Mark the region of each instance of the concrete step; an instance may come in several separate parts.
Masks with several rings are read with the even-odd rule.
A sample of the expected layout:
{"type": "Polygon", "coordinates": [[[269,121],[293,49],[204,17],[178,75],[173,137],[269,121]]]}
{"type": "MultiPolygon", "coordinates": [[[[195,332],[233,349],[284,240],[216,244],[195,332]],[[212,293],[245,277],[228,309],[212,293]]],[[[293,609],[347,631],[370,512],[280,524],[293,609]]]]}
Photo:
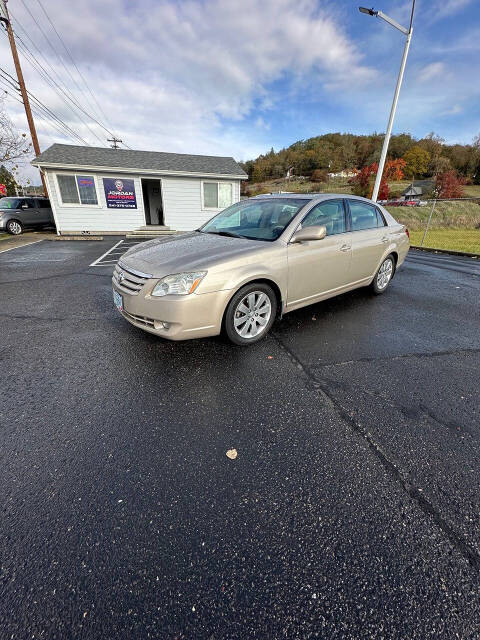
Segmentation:
{"type": "Polygon", "coordinates": [[[171,230],[169,226],[159,225],[148,225],[146,226],[142,226],[135,230],[137,231],[169,231],[171,230]]]}

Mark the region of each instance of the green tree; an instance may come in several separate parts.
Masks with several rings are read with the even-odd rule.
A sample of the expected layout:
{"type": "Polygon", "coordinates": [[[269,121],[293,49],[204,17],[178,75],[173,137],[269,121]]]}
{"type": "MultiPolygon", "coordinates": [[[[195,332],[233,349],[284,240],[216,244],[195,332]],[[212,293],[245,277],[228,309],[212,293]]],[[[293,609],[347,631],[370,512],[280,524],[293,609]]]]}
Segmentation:
{"type": "Polygon", "coordinates": [[[17,183],[12,173],[3,165],[0,165],[0,184],[5,184],[7,191],[7,196],[16,196],[16,191],[17,183]]]}
{"type": "Polygon", "coordinates": [[[415,145],[403,156],[406,164],[405,169],[405,175],[410,178],[421,177],[427,174],[429,168],[430,158],[431,158],[430,153],[418,145],[415,145]]]}

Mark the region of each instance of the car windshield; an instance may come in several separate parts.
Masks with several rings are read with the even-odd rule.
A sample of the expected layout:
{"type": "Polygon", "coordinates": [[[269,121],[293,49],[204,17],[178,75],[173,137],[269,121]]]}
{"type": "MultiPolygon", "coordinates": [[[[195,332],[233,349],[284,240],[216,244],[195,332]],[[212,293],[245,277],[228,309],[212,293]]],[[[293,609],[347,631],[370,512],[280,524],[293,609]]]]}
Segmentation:
{"type": "Polygon", "coordinates": [[[309,201],[305,199],[293,198],[251,199],[237,203],[226,209],[213,218],[197,231],[208,233],[266,241],[273,241],[277,239],[296,215],[309,201]]]}
{"type": "Polygon", "coordinates": [[[0,209],[16,209],[20,207],[20,201],[18,198],[4,197],[0,199],[0,209]]]}

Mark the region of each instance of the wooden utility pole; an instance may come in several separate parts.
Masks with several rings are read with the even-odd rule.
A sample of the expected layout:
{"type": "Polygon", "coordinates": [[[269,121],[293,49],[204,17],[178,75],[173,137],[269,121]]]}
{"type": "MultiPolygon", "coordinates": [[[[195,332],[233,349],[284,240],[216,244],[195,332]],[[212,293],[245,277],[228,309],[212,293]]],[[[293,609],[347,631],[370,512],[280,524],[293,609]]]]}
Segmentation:
{"type": "MultiPolygon", "coordinates": [[[[6,4],[7,0],[0,0],[0,20],[5,22],[9,39],[11,49],[20,89],[31,136],[33,146],[36,156],[40,155],[40,148],[34,122],[27,91],[25,85],[24,79],[17,50],[13,32],[6,4]]],[[[40,172],[44,193],[44,195],[48,195],[43,174],[40,172]]]]}
{"type": "Polygon", "coordinates": [[[111,139],[107,139],[107,142],[112,142],[111,148],[116,149],[118,149],[118,143],[122,143],[123,142],[122,140],[117,138],[115,136],[111,139]]]}

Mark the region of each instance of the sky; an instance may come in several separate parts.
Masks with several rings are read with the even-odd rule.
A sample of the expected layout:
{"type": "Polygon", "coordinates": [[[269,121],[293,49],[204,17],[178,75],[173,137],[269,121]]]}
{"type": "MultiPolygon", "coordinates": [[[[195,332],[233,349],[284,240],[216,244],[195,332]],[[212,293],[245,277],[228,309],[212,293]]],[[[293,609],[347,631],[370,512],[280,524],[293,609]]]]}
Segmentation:
{"type": "MultiPolygon", "coordinates": [[[[74,7],[64,0],[8,0],[14,29],[36,58],[61,87],[56,93],[21,52],[22,67],[29,90],[90,145],[107,147],[107,132],[85,115],[71,110],[62,97],[69,94],[82,108],[133,149],[234,156],[237,160],[251,159],[273,148],[278,150],[298,140],[335,131],[362,134],[385,130],[403,49],[405,36],[381,20],[358,12],[358,2],[336,0],[155,0],[83,0],[74,7]],[[56,36],[47,14],[67,47],[56,36]]],[[[449,143],[469,143],[480,130],[480,0],[417,0],[412,42],[393,132],[408,132],[419,138],[434,130],[449,143]]],[[[35,117],[42,151],[54,142],[75,143],[71,138],[55,129],[47,117],[35,117]]],[[[408,27],[411,2],[383,0],[376,7],[408,27]]],[[[9,87],[4,105],[14,124],[22,131],[28,131],[22,105],[14,100],[15,92],[9,87]]],[[[14,76],[14,68],[5,32],[0,33],[0,67],[14,76]]],[[[35,169],[23,168],[24,175],[35,175],[35,169]]]]}

